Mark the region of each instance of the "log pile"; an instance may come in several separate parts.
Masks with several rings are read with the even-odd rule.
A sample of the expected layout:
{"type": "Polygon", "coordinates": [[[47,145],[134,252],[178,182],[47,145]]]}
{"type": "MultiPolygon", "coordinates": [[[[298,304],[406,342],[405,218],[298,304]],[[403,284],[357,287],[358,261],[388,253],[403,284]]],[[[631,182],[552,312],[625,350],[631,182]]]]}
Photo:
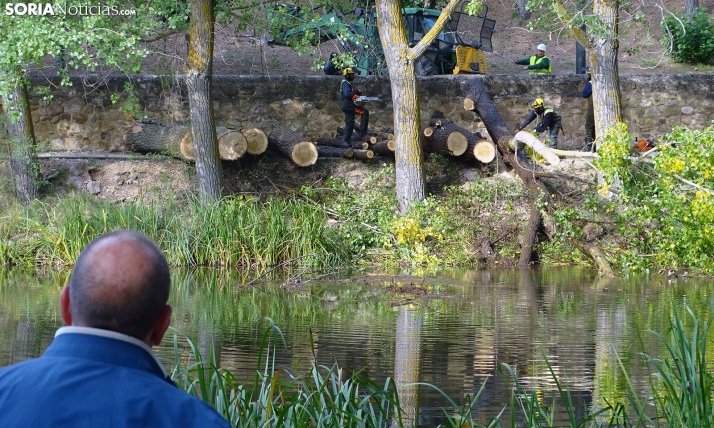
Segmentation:
{"type": "Polygon", "coordinates": [[[490,163],[496,156],[496,148],[494,144],[486,139],[479,133],[473,133],[442,117],[441,112],[437,111],[431,118],[429,126],[425,127],[422,132],[423,136],[423,144],[425,152],[430,153],[437,153],[455,157],[478,161],[484,164],[490,163]]]}
{"type": "MultiPolygon", "coordinates": [[[[131,132],[125,137],[130,148],[134,151],[144,153],[160,153],[165,154],[188,161],[195,161],[195,157],[191,129],[188,125],[154,118],[135,121],[131,132]]],[[[217,127],[216,132],[221,160],[236,160],[242,157],[245,153],[260,154],[267,149],[267,136],[262,130],[255,128],[237,130],[225,127],[217,127]]]]}

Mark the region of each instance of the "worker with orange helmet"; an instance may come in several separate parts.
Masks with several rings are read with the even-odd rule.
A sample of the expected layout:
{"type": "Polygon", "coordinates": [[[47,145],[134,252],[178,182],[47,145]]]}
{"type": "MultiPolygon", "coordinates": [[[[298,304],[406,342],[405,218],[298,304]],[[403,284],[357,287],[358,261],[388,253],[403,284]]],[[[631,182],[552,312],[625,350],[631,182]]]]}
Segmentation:
{"type": "Polygon", "coordinates": [[[561,131],[561,116],[551,108],[546,108],[544,102],[543,98],[536,98],[531,104],[531,110],[529,115],[515,130],[516,133],[528,126],[532,121],[538,118],[538,122],[535,128],[536,133],[541,133],[549,129],[549,137],[545,140],[549,148],[557,148],[558,133],[561,131]]]}

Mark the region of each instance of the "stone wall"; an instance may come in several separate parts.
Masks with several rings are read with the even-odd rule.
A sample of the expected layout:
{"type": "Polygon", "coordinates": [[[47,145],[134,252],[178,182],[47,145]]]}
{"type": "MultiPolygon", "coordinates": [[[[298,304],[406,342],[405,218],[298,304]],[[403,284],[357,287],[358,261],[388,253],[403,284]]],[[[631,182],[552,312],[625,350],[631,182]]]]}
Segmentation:
{"type": "MultiPolygon", "coordinates": [[[[36,77],[32,81],[31,108],[37,138],[48,143],[50,150],[126,150],[125,135],[132,130],[134,117],[156,117],[185,122],[189,116],[185,85],[178,79],[154,76],[131,76],[106,79],[99,81],[75,80],[72,87],[59,86],[58,82],[36,77]],[[125,90],[128,81],[133,87],[131,94],[125,90]],[[112,94],[121,94],[114,104],[112,94]],[[48,87],[51,100],[47,102],[48,87]]],[[[215,76],[213,88],[214,109],[218,125],[237,127],[260,127],[268,131],[272,122],[277,121],[307,136],[334,136],[336,127],[344,125],[344,118],[336,100],[341,78],[332,76],[215,76]]],[[[419,78],[422,122],[426,123],[434,110],[442,110],[450,120],[471,131],[484,131],[483,125],[474,113],[463,110],[460,86],[463,81],[474,78],[482,79],[498,110],[511,129],[527,115],[529,101],[540,96],[561,115],[566,136],[558,143],[563,148],[578,148],[583,145],[585,101],[579,96],[585,82],[585,76],[571,75],[538,76],[512,75],[469,76],[457,75],[419,78]]],[[[644,76],[621,76],[621,82],[624,119],[633,135],[642,138],[658,137],[668,132],[674,124],[696,129],[708,126],[714,115],[714,75],[649,75],[644,76]]],[[[355,83],[366,95],[379,97],[381,101],[369,103],[371,129],[391,129],[393,121],[391,89],[388,78],[358,76],[355,83]]]]}

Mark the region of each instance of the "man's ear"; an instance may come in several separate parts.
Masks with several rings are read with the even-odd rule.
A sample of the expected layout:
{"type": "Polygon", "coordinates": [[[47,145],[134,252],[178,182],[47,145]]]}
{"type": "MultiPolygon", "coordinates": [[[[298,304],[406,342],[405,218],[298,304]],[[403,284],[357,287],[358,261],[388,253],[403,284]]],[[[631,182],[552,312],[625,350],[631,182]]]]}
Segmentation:
{"type": "Polygon", "coordinates": [[[64,321],[66,325],[72,325],[72,318],[70,310],[70,288],[67,284],[63,289],[60,295],[61,314],[64,321]]]}
{"type": "Polygon", "coordinates": [[[170,325],[171,318],[172,312],[172,307],[169,305],[165,305],[161,311],[154,324],[154,326],[149,336],[146,341],[150,346],[156,346],[160,344],[162,340],[165,333],[170,325]]]}

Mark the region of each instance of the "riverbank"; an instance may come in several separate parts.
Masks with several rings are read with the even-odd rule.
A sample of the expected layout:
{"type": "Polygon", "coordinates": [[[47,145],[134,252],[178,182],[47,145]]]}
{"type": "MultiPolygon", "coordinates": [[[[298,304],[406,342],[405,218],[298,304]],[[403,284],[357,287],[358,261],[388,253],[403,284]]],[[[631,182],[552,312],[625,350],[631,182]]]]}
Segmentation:
{"type": "MultiPolygon", "coordinates": [[[[161,157],[147,157],[143,160],[42,160],[43,198],[29,207],[22,207],[15,200],[9,180],[1,184],[0,215],[3,225],[0,235],[0,263],[8,265],[60,266],[71,265],[84,245],[100,233],[129,227],[143,232],[159,243],[173,266],[235,266],[263,271],[275,265],[306,266],[327,269],[337,266],[378,265],[383,268],[406,266],[489,268],[511,268],[517,265],[533,201],[518,178],[509,172],[477,168],[467,163],[437,155],[429,155],[424,163],[428,198],[404,216],[397,216],[393,161],[387,158],[366,162],[338,159],[322,160],[311,168],[300,168],[270,153],[260,157],[224,164],[224,187],[230,196],[211,207],[201,207],[194,197],[195,177],[192,165],[161,157]]],[[[581,160],[563,160],[556,170],[545,167],[542,179],[551,193],[551,205],[543,208],[543,227],[538,230],[534,261],[545,266],[568,265],[595,266],[588,248],[596,247],[619,272],[656,271],[679,272],[653,258],[641,257],[650,244],[644,238],[652,222],[634,221],[618,202],[598,197],[594,168],[581,160]]],[[[3,177],[11,177],[5,164],[3,177]]]]}

